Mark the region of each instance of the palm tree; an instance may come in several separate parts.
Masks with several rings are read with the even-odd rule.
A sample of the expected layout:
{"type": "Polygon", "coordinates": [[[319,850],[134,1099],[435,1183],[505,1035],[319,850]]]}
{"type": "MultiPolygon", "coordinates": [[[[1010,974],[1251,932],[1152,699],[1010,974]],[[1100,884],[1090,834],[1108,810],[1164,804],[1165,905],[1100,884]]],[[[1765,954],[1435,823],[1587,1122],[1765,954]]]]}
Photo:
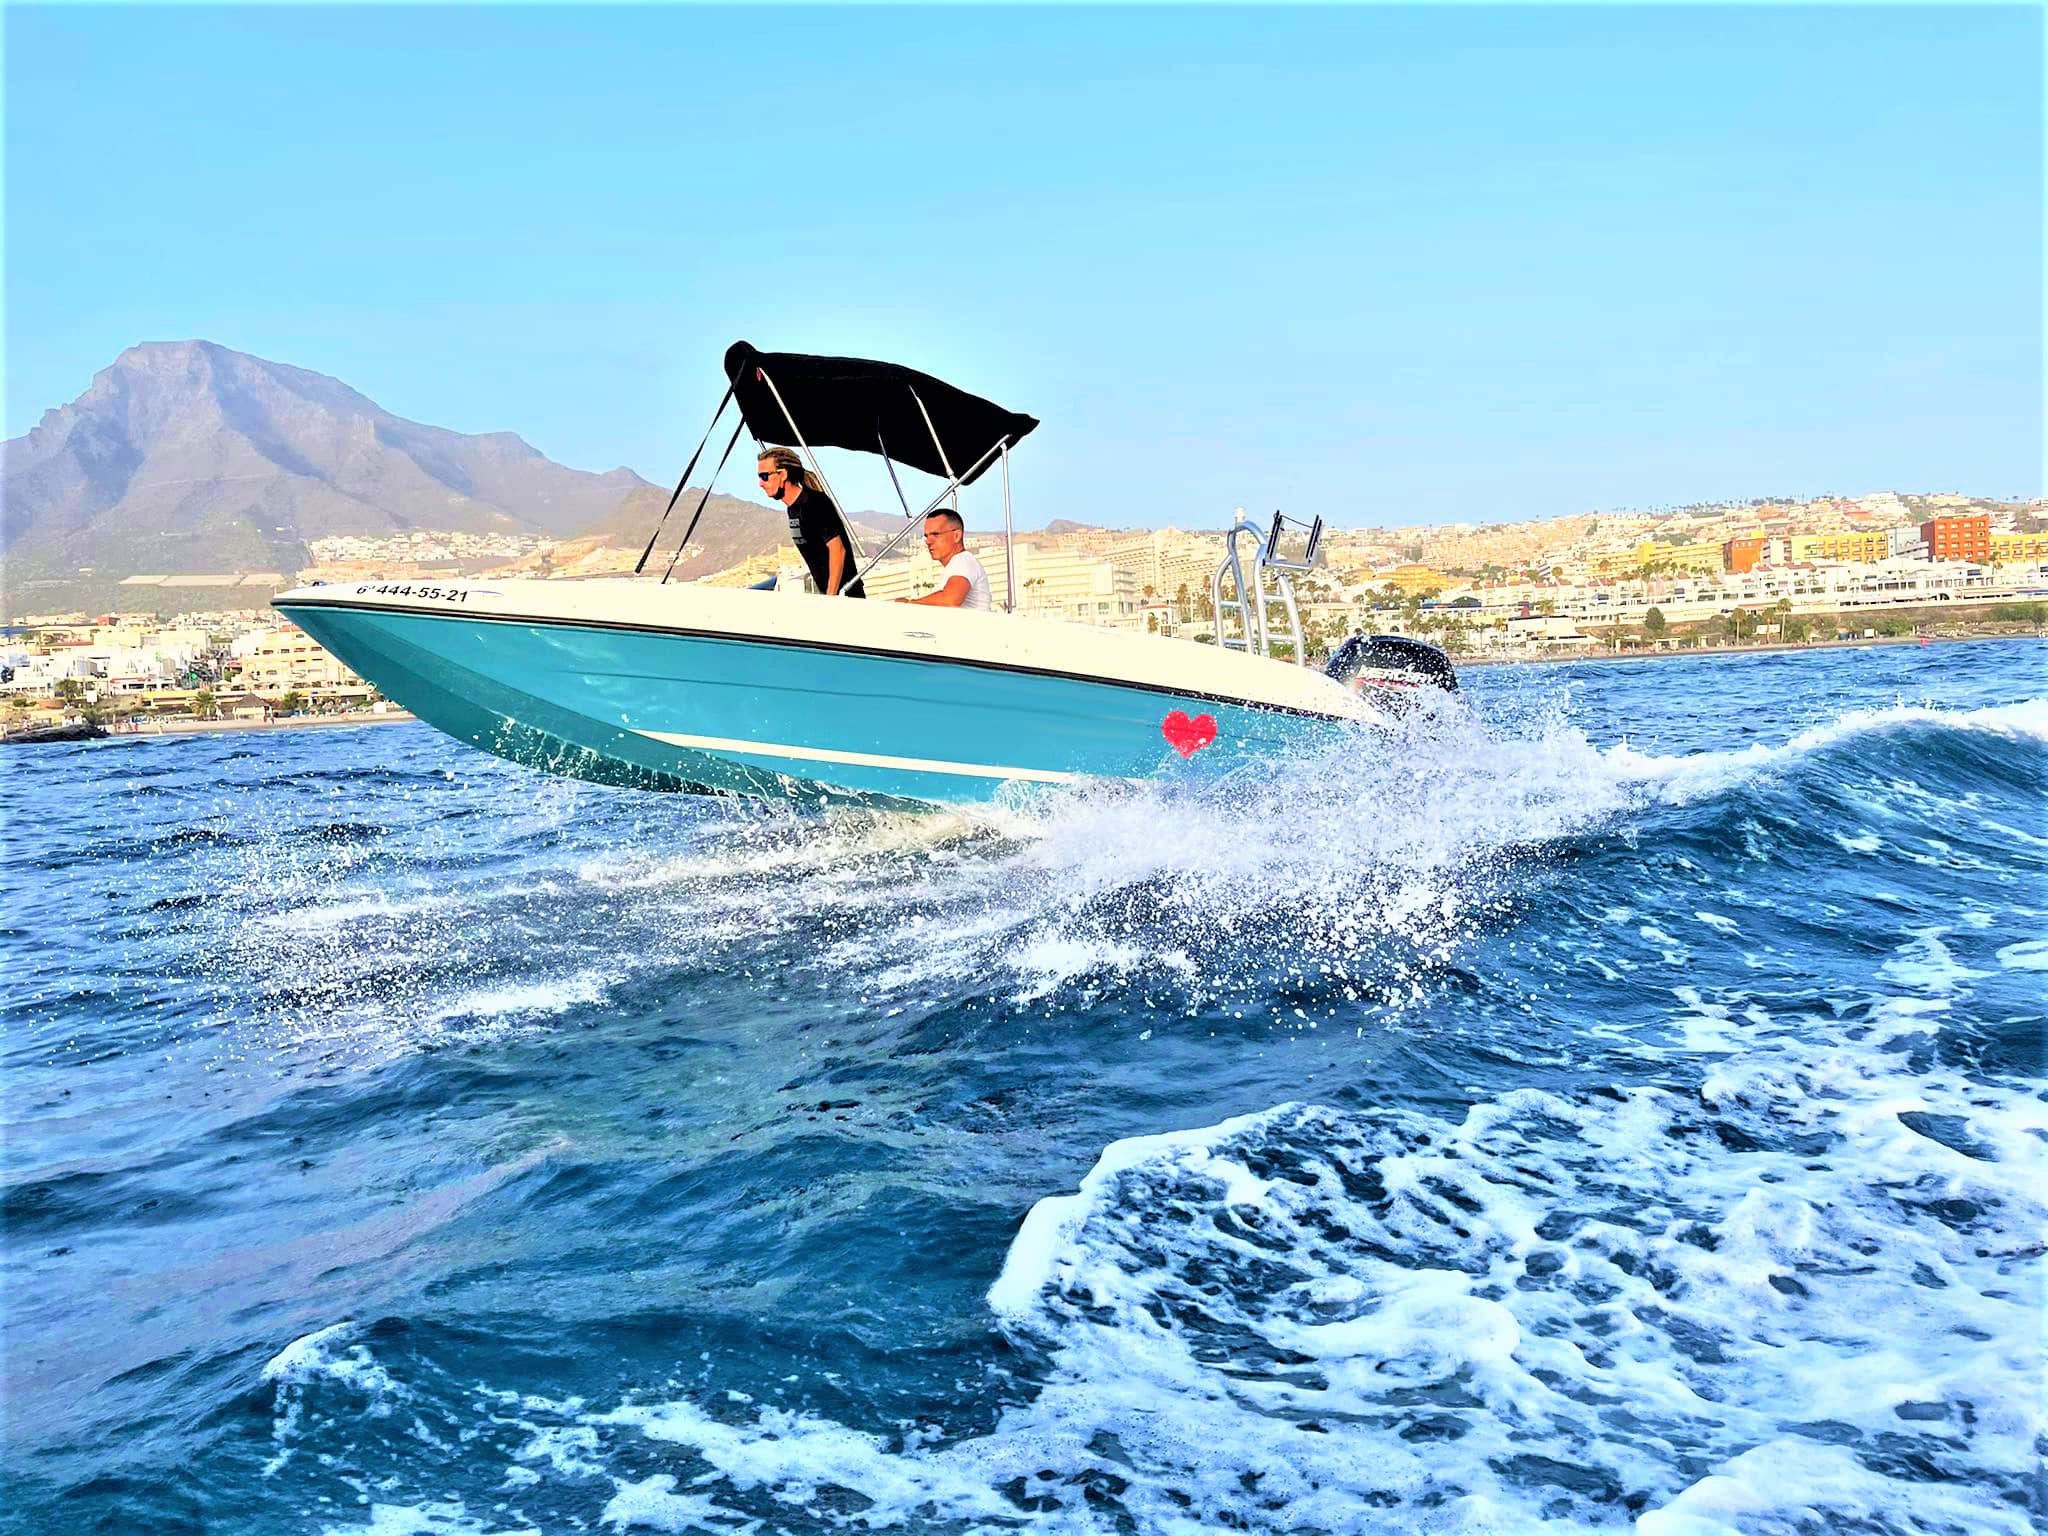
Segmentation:
{"type": "Polygon", "coordinates": [[[217,706],[217,696],[211,688],[201,688],[192,700],[191,709],[195,717],[202,719],[210,719],[214,717],[217,706]]]}

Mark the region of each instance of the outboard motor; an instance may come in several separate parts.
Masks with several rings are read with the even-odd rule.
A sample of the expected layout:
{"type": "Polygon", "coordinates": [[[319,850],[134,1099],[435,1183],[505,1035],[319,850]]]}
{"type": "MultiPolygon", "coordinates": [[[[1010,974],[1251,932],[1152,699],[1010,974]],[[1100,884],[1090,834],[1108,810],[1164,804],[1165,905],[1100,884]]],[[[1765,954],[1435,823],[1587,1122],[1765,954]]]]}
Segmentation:
{"type": "Polygon", "coordinates": [[[1415,639],[1391,635],[1353,635],[1336,649],[1325,668],[1326,674],[1380,707],[1400,712],[1441,693],[1456,693],[1459,685],[1448,655],[1440,648],[1415,639]]]}

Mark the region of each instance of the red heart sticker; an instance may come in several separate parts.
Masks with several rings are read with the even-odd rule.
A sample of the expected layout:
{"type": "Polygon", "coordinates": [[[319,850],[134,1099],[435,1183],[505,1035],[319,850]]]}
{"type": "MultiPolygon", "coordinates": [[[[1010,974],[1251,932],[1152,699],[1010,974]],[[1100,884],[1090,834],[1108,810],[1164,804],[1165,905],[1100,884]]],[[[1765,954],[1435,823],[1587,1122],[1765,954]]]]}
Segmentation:
{"type": "Polygon", "coordinates": [[[1170,745],[1184,758],[1188,758],[1213,742],[1218,734],[1216,719],[1207,712],[1191,718],[1182,710],[1174,710],[1165,717],[1161,726],[1162,733],[1170,745]]]}

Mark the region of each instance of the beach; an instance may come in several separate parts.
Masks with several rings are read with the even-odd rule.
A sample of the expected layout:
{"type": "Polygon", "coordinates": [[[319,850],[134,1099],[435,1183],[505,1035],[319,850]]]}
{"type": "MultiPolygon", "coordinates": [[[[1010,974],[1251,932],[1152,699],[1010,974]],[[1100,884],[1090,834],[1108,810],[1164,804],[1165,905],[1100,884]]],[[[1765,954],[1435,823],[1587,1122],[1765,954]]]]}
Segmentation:
{"type": "Polygon", "coordinates": [[[239,731],[279,731],[409,723],[417,718],[407,711],[392,710],[381,713],[364,712],[327,716],[294,716],[271,720],[249,720],[245,719],[205,720],[186,718],[147,720],[140,724],[123,723],[108,725],[109,738],[125,738],[214,734],[239,731]]]}

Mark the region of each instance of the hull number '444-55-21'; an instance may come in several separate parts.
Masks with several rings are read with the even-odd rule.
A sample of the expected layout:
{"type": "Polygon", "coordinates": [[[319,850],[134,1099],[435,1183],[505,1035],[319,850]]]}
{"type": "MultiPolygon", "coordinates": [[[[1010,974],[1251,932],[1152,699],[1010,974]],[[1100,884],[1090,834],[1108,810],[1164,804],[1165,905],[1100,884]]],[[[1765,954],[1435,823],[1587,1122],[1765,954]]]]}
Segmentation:
{"type": "Polygon", "coordinates": [[[392,584],[362,584],[355,589],[357,595],[385,595],[411,597],[425,600],[466,603],[470,596],[469,589],[432,585],[392,584]]]}

